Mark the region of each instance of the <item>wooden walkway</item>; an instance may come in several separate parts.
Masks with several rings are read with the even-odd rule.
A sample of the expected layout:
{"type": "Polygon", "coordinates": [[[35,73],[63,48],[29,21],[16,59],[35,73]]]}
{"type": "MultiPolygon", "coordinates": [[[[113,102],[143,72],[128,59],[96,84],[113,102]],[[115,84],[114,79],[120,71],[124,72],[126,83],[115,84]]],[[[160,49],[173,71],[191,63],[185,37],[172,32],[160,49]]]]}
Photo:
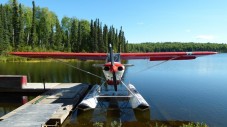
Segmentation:
{"type": "MultiPolygon", "coordinates": [[[[49,88],[50,90],[35,98],[31,101],[25,104],[11,112],[0,118],[1,122],[0,123],[0,127],[4,126],[13,127],[32,127],[30,126],[38,127],[48,125],[58,125],[62,124],[67,117],[71,112],[72,110],[79,102],[84,96],[86,92],[88,89],[89,85],[85,84],[77,83],[54,83],[56,84],[52,84],[52,88],[49,88]]],[[[34,84],[34,88],[38,84],[34,84]]],[[[27,89],[31,89],[31,87],[27,89]]],[[[35,88],[39,89],[38,87],[35,88]]]]}
{"type": "Polygon", "coordinates": [[[10,117],[0,122],[0,127],[41,127],[41,125],[44,125],[46,121],[48,121],[51,116],[63,105],[61,104],[29,104],[25,106],[20,110],[16,112],[10,117]]]}

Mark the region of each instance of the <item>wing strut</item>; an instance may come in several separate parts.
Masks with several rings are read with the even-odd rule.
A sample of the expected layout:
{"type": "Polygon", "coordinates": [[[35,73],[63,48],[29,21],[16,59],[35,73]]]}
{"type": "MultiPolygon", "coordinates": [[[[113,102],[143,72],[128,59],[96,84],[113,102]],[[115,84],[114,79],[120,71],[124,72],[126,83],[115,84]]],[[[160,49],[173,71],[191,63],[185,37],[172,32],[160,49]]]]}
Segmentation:
{"type": "Polygon", "coordinates": [[[59,59],[54,59],[54,60],[66,65],[73,68],[83,72],[91,75],[101,79],[102,80],[106,80],[104,78],[95,74],[90,72],[77,67],[67,63],[59,59]]]}

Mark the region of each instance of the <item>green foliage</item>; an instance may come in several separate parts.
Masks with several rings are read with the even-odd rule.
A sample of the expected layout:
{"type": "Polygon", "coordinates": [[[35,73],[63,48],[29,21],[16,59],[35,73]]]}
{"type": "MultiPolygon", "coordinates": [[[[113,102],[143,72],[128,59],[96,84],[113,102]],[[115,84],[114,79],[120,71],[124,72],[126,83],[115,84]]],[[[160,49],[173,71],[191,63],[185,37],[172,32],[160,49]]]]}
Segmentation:
{"type": "Polygon", "coordinates": [[[77,48],[78,50],[77,45],[77,31],[76,33],[77,25],[77,20],[75,19],[73,19],[71,29],[71,33],[70,31],[71,35],[70,33],[70,39],[71,51],[76,52],[77,52],[77,48]]]}
{"type": "Polygon", "coordinates": [[[7,52],[12,50],[12,48],[9,43],[8,31],[8,27],[6,23],[7,23],[6,15],[5,10],[5,9],[1,3],[0,8],[0,54],[5,54],[3,55],[7,54],[7,52]]]}
{"type": "Polygon", "coordinates": [[[63,48],[62,40],[63,36],[63,34],[59,21],[57,17],[56,17],[55,32],[54,43],[52,48],[55,50],[62,50],[63,48]]]}
{"type": "Polygon", "coordinates": [[[33,10],[32,13],[32,22],[30,35],[29,40],[29,45],[30,45],[34,47],[36,43],[36,10],[35,3],[36,2],[32,1],[33,8],[31,9],[33,10]]]}
{"type": "Polygon", "coordinates": [[[32,1],[32,8],[23,6],[16,0],[10,0],[7,4],[1,5],[0,10],[0,55],[12,51],[50,51],[83,52],[107,52],[107,44],[111,42],[114,46],[114,50],[119,49],[119,47],[126,47],[124,34],[123,36],[122,31],[122,27],[119,34],[118,34],[116,29],[112,25],[109,31],[107,24],[102,27],[102,23],[97,18],[93,23],[92,19],[90,23],[88,20],[80,20],[76,18],[63,17],[60,23],[56,15],[47,8],[42,8],[35,5],[35,1],[32,1]]]}
{"type": "Polygon", "coordinates": [[[19,44],[20,31],[19,28],[20,27],[19,24],[20,26],[19,22],[20,24],[19,19],[19,13],[18,4],[17,0],[13,0],[13,6],[12,4],[13,12],[12,16],[13,30],[13,45],[14,43],[13,47],[17,48],[19,44]]]}

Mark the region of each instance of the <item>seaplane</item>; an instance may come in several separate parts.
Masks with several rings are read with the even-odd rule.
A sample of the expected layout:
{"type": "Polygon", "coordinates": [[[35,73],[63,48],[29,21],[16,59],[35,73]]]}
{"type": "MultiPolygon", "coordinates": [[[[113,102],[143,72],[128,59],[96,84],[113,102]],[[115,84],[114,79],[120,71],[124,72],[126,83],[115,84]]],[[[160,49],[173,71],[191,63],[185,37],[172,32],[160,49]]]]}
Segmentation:
{"type": "MultiPolygon", "coordinates": [[[[12,52],[9,54],[23,57],[36,58],[45,58],[64,59],[68,59],[91,60],[103,60],[107,61],[103,64],[96,64],[93,66],[102,68],[103,73],[105,78],[99,77],[104,81],[99,85],[93,85],[93,86],[84,98],[78,105],[77,108],[81,110],[86,111],[91,109],[95,109],[100,103],[109,103],[107,107],[118,107],[119,102],[123,101],[127,101],[131,103],[131,108],[135,109],[144,110],[149,109],[149,105],[139,92],[137,90],[134,85],[130,83],[126,84],[123,82],[123,78],[126,67],[133,66],[129,64],[122,64],[120,60],[141,59],[147,59],[151,61],[158,61],[181,60],[191,60],[196,58],[200,56],[217,54],[217,52],[208,51],[194,52],[160,52],[138,53],[113,53],[113,50],[111,44],[108,47],[109,53],[75,53],[53,52],[12,52]],[[120,85],[125,87],[119,89],[120,85]]],[[[89,72],[89,74],[95,75],[93,74],[89,72]]],[[[100,76],[94,75],[98,77],[100,76]]]]}

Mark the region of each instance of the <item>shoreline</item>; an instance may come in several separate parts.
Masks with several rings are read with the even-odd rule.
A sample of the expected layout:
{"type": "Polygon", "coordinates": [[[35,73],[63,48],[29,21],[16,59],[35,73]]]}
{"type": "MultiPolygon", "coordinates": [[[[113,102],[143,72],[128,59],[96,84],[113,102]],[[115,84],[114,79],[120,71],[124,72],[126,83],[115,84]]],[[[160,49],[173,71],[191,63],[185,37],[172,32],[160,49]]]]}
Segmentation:
{"type": "MultiPolygon", "coordinates": [[[[26,62],[30,63],[43,62],[56,62],[57,59],[45,58],[30,58],[15,56],[4,56],[0,55],[0,62],[26,62]]],[[[58,59],[65,62],[75,62],[84,61],[84,60],[72,59],[58,59]]],[[[94,60],[85,60],[86,61],[96,61],[94,60]]]]}
{"type": "MultiPolygon", "coordinates": [[[[33,63],[38,62],[52,62],[56,60],[49,58],[29,58],[14,56],[1,56],[0,54],[0,62],[29,62],[31,63],[35,62],[33,63]]],[[[61,59],[61,60],[69,62],[70,61],[80,61],[76,59],[61,59]]]]}

